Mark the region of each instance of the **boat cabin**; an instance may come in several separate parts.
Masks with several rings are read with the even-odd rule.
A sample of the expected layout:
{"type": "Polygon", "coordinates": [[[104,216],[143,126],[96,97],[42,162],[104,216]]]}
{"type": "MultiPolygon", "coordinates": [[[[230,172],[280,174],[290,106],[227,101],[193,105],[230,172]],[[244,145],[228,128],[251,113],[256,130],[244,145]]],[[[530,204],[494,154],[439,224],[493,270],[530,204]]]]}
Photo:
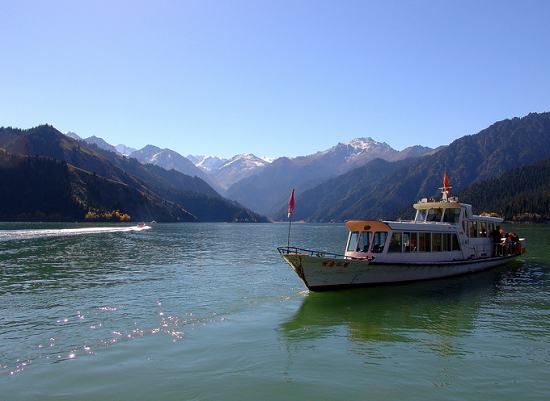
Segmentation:
{"type": "Polygon", "coordinates": [[[489,257],[493,256],[494,249],[490,235],[503,220],[501,218],[473,215],[471,205],[460,203],[456,197],[449,197],[445,196],[439,201],[425,198],[413,205],[417,212],[413,221],[389,221],[355,220],[346,222],[349,233],[345,253],[347,257],[360,258],[375,256],[377,262],[415,263],[440,261],[444,262],[489,257]]]}

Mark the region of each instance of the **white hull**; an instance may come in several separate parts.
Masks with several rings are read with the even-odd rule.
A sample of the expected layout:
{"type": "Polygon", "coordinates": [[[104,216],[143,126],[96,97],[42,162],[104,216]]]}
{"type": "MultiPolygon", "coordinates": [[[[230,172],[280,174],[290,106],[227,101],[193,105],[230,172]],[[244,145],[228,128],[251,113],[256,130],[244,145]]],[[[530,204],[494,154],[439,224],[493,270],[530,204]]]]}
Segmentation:
{"type": "Polygon", "coordinates": [[[323,290],[354,286],[394,283],[442,278],[476,272],[488,269],[510,261],[518,255],[452,262],[396,263],[380,263],[357,259],[335,259],[296,254],[287,254],[282,256],[310,290],[323,290]]]}

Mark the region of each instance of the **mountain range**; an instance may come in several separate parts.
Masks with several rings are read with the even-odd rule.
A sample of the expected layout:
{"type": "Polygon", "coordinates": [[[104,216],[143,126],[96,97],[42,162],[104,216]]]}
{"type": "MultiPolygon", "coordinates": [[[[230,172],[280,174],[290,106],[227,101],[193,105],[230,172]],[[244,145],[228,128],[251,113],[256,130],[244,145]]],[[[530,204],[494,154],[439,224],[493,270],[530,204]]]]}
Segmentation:
{"type": "MultiPolygon", "coordinates": [[[[516,118],[500,121],[474,135],[468,135],[454,141],[450,145],[435,152],[415,159],[387,162],[375,160],[328,181],[297,193],[296,202],[304,208],[297,206],[295,218],[308,221],[341,221],[353,218],[410,218],[412,210],[411,203],[423,197],[437,196],[443,172],[447,171],[455,192],[468,192],[468,187],[474,183],[502,175],[511,170],[550,158],[550,113],[532,113],[522,118],[516,118]]],[[[283,203],[274,218],[285,219],[285,209],[283,203]]],[[[514,188],[512,180],[509,185],[514,188]]]]}
{"type": "Polygon", "coordinates": [[[282,157],[273,160],[246,153],[227,159],[214,156],[183,156],[174,150],[148,145],[138,150],[123,144],[114,146],[98,136],[83,138],[73,132],[62,134],[53,127],[46,125],[27,130],[0,127],[0,187],[7,196],[0,203],[0,219],[60,219],[79,220],[89,210],[121,210],[138,220],[187,221],[267,221],[259,213],[277,220],[286,220],[286,203],[291,189],[296,189],[297,206],[294,218],[298,220],[327,222],[358,218],[409,218],[411,213],[410,205],[417,199],[436,195],[443,171],[447,171],[456,192],[480,203],[480,207],[487,211],[491,203],[509,219],[547,219],[543,209],[548,202],[548,189],[537,181],[526,178],[538,171],[546,171],[544,161],[550,159],[550,113],[532,113],[524,117],[500,121],[474,135],[468,135],[435,149],[418,145],[398,151],[387,144],[369,137],[357,138],[309,155],[290,158],[282,157]],[[508,203],[491,197],[499,185],[505,185],[509,173],[526,185],[520,194],[507,194],[508,203]],[[39,168],[51,174],[36,173],[28,180],[23,179],[39,168]],[[479,193],[483,184],[488,189],[482,197],[479,193]]]}
{"type": "Polygon", "coordinates": [[[192,155],[185,157],[171,149],[163,149],[150,144],[138,150],[121,144],[113,146],[101,138],[94,136],[82,139],[76,133],[70,132],[67,135],[106,150],[135,159],[144,164],[153,164],[169,170],[173,169],[187,175],[196,176],[206,181],[221,194],[237,201],[250,208],[265,214],[272,214],[277,211],[286,193],[294,186],[301,186],[306,189],[332,177],[364,164],[375,157],[394,161],[407,158],[420,157],[435,150],[417,144],[398,152],[386,143],[377,141],[370,137],[354,139],[345,143],[340,143],[326,150],[310,155],[291,158],[282,157],[277,159],[263,158],[250,153],[239,154],[227,159],[214,156],[192,155]],[[288,177],[294,177],[292,181],[288,181],[288,177]]]}
{"type": "Polygon", "coordinates": [[[260,172],[242,180],[231,186],[226,192],[226,196],[239,202],[246,206],[263,214],[274,215],[286,201],[285,201],[292,188],[303,192],[330,179],[363,165],[374,159],[379,159],[396,161],[411,158],[420,157],[435,151],[427,147],[417,146],[398,151],[383,142],[379,142],[367,136],[367,138],[358,138],[346,143],[340,143],[326,150],[315,153],[311,155],[292,158],[280,158],[275,160],[268,166],[260,172]]]}
{"type": "Polygon", "coordinates": [[[137,159],[140,162],[144,164],[152,164],[163,168],[167,170],[174,170],[187,175],[199,177],[204,180],[208,180],[206,174],[189,160],[175,151],[168,149],[162,149],[152,145],[148,145],[140,149],[130,153],[129,157],[137,159]]]}
{"type": "Polygon", "coordinates": [[[83,138],[73,132],[67,132],[66,135],[76,140],[81,141],[107,151],[114,152],[127,157],[134,158],[143,164],[153,164],[168,170],[173,169],[184,174],[199,177],[207,182],[222,194],[234,183],[258,172],[272,161],[268,159],[261,158],[249,153],[236,155],[229,159],[220,158],[215,156],[197,156],[189,155],[185,157],[176,151],[166,148],[162,149],[154,145],[149,144],[139,150],[123,144],[113,146],[102,138],[95,136],[83,138]]]}
{"type": "Polygon", "coordinates": [[[0,128],[1,169],[3,197],[0,201],[0,215],[3,220],[82,220],[89,210],[98,210],[105,214],[118,210],[129,215],[135,220],[182,221],[267,221],[263,217],[221,196],[201,178],[183,174],[175,170],[168,170],[152,164],[142,164],[134,158],[128,158],[106,149],[104,142],[93,139],[94,144],[75,140],[46,124],[27,130],[0,128]],[[24,208],[12,207],[20,202],[24,198],[24,208]]]}

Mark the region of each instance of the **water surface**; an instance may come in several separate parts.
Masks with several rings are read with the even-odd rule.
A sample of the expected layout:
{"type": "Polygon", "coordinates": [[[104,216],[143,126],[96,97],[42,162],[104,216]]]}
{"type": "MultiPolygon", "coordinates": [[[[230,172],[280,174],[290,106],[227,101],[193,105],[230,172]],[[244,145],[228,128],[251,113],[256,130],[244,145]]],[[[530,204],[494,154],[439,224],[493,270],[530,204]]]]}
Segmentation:
{"type": "MultiPolygon", "coordinates": [[[[133,400],[165,399],[170,400],[305,400],[456,400],[547,400],[550,393],[550,226],[522,226],[513,228],[529,240],[529,253],[521,260],[481,274],[444,280],[325,293],[310,293],[278,256],[274,247],[286,243],[287,225],[272,224],[158,224],[143,232],[104,232],[105,225],[0,224],[0,230],[44,230],[98,228],[100,233],[0,237],[0,399],[133,400]]],[[[342,225],[294,225],[292,243],[341,253],[346,234],[342,225]]]]}

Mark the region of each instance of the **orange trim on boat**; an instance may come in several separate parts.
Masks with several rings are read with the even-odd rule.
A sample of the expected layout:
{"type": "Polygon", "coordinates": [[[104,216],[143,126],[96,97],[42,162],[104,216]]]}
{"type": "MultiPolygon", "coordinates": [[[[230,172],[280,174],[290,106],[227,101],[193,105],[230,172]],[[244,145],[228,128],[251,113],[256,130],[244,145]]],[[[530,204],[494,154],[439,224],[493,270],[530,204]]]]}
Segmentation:
{"type": "Polygon", "coordinates": [[[385,223],[381,221],[375,220],[352,220],[346,222],[346,226],[349,231],[371,231],[388,232],[392,229],[385,223]]]}

